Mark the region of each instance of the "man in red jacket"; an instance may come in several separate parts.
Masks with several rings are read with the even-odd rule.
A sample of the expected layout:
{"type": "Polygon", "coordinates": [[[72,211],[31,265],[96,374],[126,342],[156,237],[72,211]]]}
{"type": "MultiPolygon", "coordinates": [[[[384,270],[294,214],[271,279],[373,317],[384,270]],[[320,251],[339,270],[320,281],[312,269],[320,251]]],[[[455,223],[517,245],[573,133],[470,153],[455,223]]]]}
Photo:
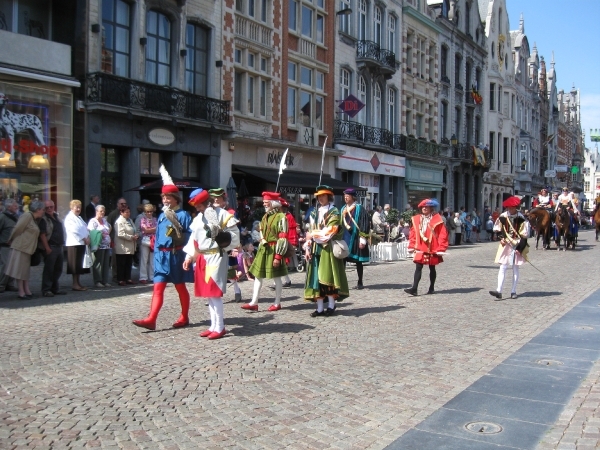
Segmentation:
{"type": "Polygon", "coordinates": [[[408,249],[409,254],[414,254],[413,260],[416,265],[414,276],[413,287],[403,290],[412,295],[417,295],[418,284],[421,278],[423,266],[429,265],[430,284],[427,294],[434,294],[434,289],[436,278],[436,266],[444,261],[442,256],[446,251],[448,247],[448,234],[442,218],[439,214],[434,212],[435,208],[439,207],[439,202],[435,199],[424,199],[418,206],[422,213],[412,217],[412,226],[410,230],[408,249]]]}
{"type": "MultiPolygon", "coordinates": [[[[286,217],[288,225],[288,232],[287,237],[289,244],[293,245],[295,250],[298,246],[298,242],[297,223],[294,217],[289,211],[289,203],[284,199],[280,197],[281,209],[286,217]]],[[[296,254],[294,250],[293,257],[285,259],[288,265],[288,273],[282,277],[283,288],[291,288],[291,281],[289,277],[289,271],[292,267],[296,270],[298,263],[296,254]],[[289,265],[291,261],[292,266],[289,265]]],[[[269,288],[273,290],[275,289],[275,285],[269,286],[269,288]]]]}

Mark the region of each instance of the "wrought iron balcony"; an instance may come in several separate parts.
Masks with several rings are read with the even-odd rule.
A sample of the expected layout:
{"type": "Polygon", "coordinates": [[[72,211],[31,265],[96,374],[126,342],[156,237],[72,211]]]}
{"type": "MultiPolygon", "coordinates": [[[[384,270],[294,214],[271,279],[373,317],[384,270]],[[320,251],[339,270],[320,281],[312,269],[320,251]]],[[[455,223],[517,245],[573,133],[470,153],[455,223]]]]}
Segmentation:
{"type": "Polygon", "coordinates": [[[197,95],[171,87],[157,85],[127,78],[119,77],[111,74],[96,72],[87,75],[86,97],[87,103],[101,103],[130,109],[134,109],[171,115],[172,116],[227,125],[230,123],[229,112],[230,105],[228,101],[218,100],[197,95]]]}
{"type": "Polygon", "coordinates": [[[378,69],[385,75],[386,74],[390,75],[396,72],[396,61],[395,54],[389,50],[381,49],[379,45],[372,41],[361,40],[357,42],[357,61],[363,62],[368,66],[378,69]]]}
{"type": "Polygon", "coordinates": [[[350,140],[359,141],[368,144],[373,144],[383,146],[392,147],[393,135],[389,130],[381,128],[366,126],[357,122],[337,120],[335,122],[334,138],[344,140],[350,140]]]}
{"type": "Polygon", "coordinates": [[[440,148],[438,144],[415,138],[408,136],[406,139],[406,154],[410,153],[417,154],[425,156],[436,157],[440,155],[440,148]]]}
{"type": "Polygon", "coordinates": [[[491,155],[489,149],[478,150],[476,154],[473,145],[469,143],[462,143],[452,147],[452,158],[461,160],[463,162],[471,164],[478,165],[489,168],[491,163],[490,158],[491,155]],[[480,158],[483,154],[483,159],[480,158]]]}

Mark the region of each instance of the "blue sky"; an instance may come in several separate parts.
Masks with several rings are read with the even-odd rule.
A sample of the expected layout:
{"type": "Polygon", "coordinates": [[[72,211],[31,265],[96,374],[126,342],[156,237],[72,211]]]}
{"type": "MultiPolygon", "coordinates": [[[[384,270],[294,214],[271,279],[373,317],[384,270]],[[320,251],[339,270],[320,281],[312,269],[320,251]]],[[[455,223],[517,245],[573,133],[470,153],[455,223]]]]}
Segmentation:
{"type": "Polygon", "coordinates": [[[553,51],[558,90],[570,91],[573,85],[580,90],[582,127],[585,132],[585,146],[591,147],[590,128],[600,130],[600,0],[506,0],[511,30],[518,30],[521,13],[523,14],[525,31],[531,47],[536,43],[539,57],[543,55],[549,70],[553,51]]]}

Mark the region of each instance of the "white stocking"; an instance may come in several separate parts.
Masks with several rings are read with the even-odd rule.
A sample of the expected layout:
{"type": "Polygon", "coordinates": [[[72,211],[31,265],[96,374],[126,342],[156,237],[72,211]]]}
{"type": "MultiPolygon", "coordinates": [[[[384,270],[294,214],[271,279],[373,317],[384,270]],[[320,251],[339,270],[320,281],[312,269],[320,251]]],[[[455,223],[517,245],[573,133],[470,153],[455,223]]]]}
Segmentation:
{"type": "Polygon", "coordinates": [[[516,295],[516,290],[518,282],[519,276],[519,266],[515,265],[513,265],[513,280],[511,293],[515,293],[516,295]]]}
{"type": "Polygon", "coordinates": [[[213,298],[212,301],[214,306],[215,314],[215,319],[216,323],[214,331],[220,333],[224,328],[224,319],[223,306],[223,302],[222,298],[213,298]]]}
{"type": "Polygon", "coordinates": [[[258,303],[258,299],[259,295],[262,285],[263,279],[257,277],[254,282],[253,289],[253,293],[252,300],[249,305],[255,305],[258,303]]]}
{"type": "Polygon", "coordinates": [[[241,290],[239,286],[237,281],[236,280],[232,280],[232,284],[234,289],[234,293],[239,294],[241,293],[241,290]]]}
{"type": "Polygon", "coordinates": [[[214,306],[214,302],[212,298],[208,298],[208,305],[210,317],[211,325],[210,323],[209,331],[215,331],[216,327],[216,312],[214,306]]]}
{"type": "Polygon", "coordinates": [[[319,313],[324,311],[324,303],[323,299],[317,299],[316,304],[317,302],[317,312],[319,312],[319,313]]]}
{"type": "Polygon", "coordinates": [[[331,309],[335,309],[335,300],[333,296],[328,296],[328,308],[331,309]]]}
{"type": "Polygon", "coordinates": [[[276,295],[274,303],[275,305],[279,305],[281,300],[282,286],[282,281],[281,277],[276,277],[275,279],[274,277],[276,295]]]}
{"type": "Polygon", "coordinates": [[[499,271],[498,276],[498,285],[497,292],[502,292],[502,288],[507,268],[507,264],[502,264],[499,271]]]}

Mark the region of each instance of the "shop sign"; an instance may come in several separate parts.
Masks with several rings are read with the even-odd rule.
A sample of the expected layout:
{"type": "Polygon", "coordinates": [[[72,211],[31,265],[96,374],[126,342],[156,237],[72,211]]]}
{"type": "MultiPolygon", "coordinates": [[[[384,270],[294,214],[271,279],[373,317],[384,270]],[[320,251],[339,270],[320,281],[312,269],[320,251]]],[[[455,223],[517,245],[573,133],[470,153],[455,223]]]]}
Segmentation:
{"type": "Polygon", "coordinates": [[[405,157],[391,155],[384,153],[379,153],[344,145],[337,145],[336,149],[344,151],[344,155],[337,157],[337,167],[338,169],[369,173],[376,173],[381,175],[399,177],[404,177],[406,169],[406,161],[405,157]]]}
{"type": "MultiPolygon", "coordinates": [[[[280,166],[281,160],[286,149],[274,149],[262,148],[257,151],[257,165],[259,166],[272,168],[278,170],[280,166]]],[[[303,160],[302,153],[293,153],[288,150],[285,163],[288,170],[301,170],[303,165],[303,160]]]]}
{"type": "Polygon", "coordinates": [[[149,131],[148,136],[149,140],[154,143],[161,146],[167,146],[173,144],[175,140],[175,136],[170,130],[162,128],[156,128],[149,131]]]}
{"type": "Polygon", "coordinates": [[[364,107],[366,105],[362,101],[355,97],[354,95],[350,94],[347,98],[341,101],[338,107],[346,114],[351,118],[355,117],[364,107]]]}
{"type": "Polygon", "coordinates": [[[565,165],[555,165],[554,168],[555,171],[558,172],[567,172],[568,170],[567,166],[565,165]]]}
{"type": "Polygon", "coordinates": [[[556,177],[556,170],[547,170],[544,172],[544,176],[548,178],[552,178],[556,177]]]}
{"type": "Polygon", "coordinates": [[[41,155],[47,155],[51,157],[58,155],[58,150],[57,146],[39,145],[27,139],[22,139],[11,148],[11,141],[3,137],[0,141],[0,157],[3,157],[5,153],[13,153],[13,150],[24,154],[31,153],[41,155]]]}

